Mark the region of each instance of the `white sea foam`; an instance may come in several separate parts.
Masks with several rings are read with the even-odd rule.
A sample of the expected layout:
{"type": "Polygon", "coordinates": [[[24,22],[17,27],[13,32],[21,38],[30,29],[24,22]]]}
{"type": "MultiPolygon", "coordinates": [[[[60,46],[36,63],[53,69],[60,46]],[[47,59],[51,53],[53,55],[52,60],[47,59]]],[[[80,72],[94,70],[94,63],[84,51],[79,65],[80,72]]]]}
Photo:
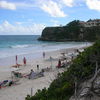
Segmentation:
{"type": "Polygon", "coordinates": [[[24,45],[19,45],[9,46],[9,48],[25,48],[33,46],[29,44],[30,45],[26,44],[24,45]]]}
{"type": "MultiPolygon", "coordinates": [[[[36,54],[39,52],[41,52],[46,51],[44,52],[49,51],[53,51],[66,48],[71,48],[78,47],[76,48],[81,47],[87,46],[86,45],[85,43],[80,44],[82,43],[79,44],[75,43],[56,43],[58,44],[54,43],[48,44],[49,43],[46,44],[37,44],[39,45],[34,44],[30,44],[16,45],[10,46],[10,48],[0,51],[0,58],[2,58],[18,55],[33,54],[33,53],[36,54]]],[[[90,45],[89,42],[87,45],[90,45]]]]}

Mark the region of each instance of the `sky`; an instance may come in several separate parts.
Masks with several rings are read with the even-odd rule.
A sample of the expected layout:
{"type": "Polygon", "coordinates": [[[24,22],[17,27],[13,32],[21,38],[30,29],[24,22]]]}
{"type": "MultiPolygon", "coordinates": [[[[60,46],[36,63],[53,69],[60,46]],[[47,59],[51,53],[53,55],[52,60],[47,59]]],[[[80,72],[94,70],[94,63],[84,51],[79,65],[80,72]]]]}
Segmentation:
{"type": "Polygon", "coordinates": [[[0,0],[0,35],[41,35],[42,31],[45,27],[55,26],[64,25],[68,24],[69,22],[75,20],[79,20],[86,21],[90,19],[100,19],[100,0],[0,0]]]}

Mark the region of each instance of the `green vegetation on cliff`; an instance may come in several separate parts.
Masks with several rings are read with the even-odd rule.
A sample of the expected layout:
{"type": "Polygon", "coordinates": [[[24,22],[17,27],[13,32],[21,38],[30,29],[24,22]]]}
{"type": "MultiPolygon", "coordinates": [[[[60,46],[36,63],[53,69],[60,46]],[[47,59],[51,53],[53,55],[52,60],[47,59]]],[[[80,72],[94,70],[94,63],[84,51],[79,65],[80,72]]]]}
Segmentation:
{"type": "Polygon", "coordinates": [[[76,59],[74,59],[72,64],[69,69],[61,74],[58,75],[57,79],[54,80],[51,84],[49,88],[47,89],[38,90],[38,91],[35,95],[31,97],[28,95],[26,98],[26,100],[69,100],[69,99],[74,93],[74,87],[75,89],[74,84],[76,79],[78,84],[79,84],[92,77],[94,74],[96,66],[96,61],[98,61],[99,68],[100,66],[100,40],[98,41],[92,46],[86,49],[85,50],[85,51],[79,54],[76,59]]]}
{"type": "Polygon", "coordinates": [[[40,36],[39,40],[48,41],[87,41],[85,40],[90,41],[94,41],[99,38],[100,38],[100,26],[85,27],[83,27],[85,26],[81,24],[79,20],[75,20],[71,22],[65,26],[53,27],[46,27],[43,31],[41,37],[40,36]]]}

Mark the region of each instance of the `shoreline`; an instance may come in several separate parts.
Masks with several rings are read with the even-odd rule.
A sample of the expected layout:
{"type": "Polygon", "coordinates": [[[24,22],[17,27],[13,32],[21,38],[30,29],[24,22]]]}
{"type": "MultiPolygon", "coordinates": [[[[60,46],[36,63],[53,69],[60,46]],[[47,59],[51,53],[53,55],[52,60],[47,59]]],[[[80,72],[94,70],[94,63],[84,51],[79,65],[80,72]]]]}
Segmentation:
{"type": "Polygon", "coordinates": [[[34,52],[23,54],[19,54],[21,55],[17,54],[16,55],[6,57],[0,58],[0,66],[2,67],[15,65],[16,64],[15,57],[17,55],[18,57],[18,63],[23,64],[23,58],[26,57],[28,63],[29,62],[33,60],[33,59],[37,59],[42,58],[43,55],[42,54],[43,52],[47,52],[47,53],[51,52],[55,52],[60,50],[67,49],[80,48],[87,47],[85,46],[90,46],[91,45],[89,42],[88,44],[81,45],[80,44],[78,48],[78,45],[72,46],[73,47],[68,46],[70,47],[65,47],[53,49],[47,50],[49,49],[45,50],[41,50],[36,52],[34,52]]]}
{"type": "MultiPolygon", "coordinates": [[[[57,66],[58,62],[57,60],[53,61],[52,61],[53,70],[49,72],[45,72],[44,75],[45,76],[37,79],[30,80],[26,78],[20,78],[19,83],[21,84],[14,86],[8,87],[0,89],[0,96],[1,100],[25,100],[25,97],[28,95],[26,94],[31,94],[31,87],[33,90],[33,96],[36,93],[37,89],[43,89],[44,87],[48,88],[50,84],[56,77],[58,72],[61,72],[65,70],[61,69],[56,69],[55,66],[57,66]]],[[[60,57],[62,52],[69,53],[73,52],[74,50],[79,48],[79,47],[75,48],[71,48],[69,49],[67,48],[49,52],[46,52],[46,57],[44,60],[43,57],[42,57],[35,59],[31,60],[33,61],[28,62],[26,66],[21,66],[20,68],[20,72],[23,73],[29,73],[32,68],[36,73],[37,69],[37,65],[38,63],[40,67],[40,71],[42,68],[46,68],[49,67],[50,69],[51,63],[51,62],[46,60],[50,58],[50,56],[54,58],[58,58],[60,57]]],[[[0,81],[8,79],[11,79],[11,71],[7,71],[3,72],[0,71],[0,81]]],[[[7,68],[11,68],[10,66],[6,66],[5,69],[7,68]]],[[[82,48],[84,47],[80,48],[81,49],[84,49],[82,48]]]]}

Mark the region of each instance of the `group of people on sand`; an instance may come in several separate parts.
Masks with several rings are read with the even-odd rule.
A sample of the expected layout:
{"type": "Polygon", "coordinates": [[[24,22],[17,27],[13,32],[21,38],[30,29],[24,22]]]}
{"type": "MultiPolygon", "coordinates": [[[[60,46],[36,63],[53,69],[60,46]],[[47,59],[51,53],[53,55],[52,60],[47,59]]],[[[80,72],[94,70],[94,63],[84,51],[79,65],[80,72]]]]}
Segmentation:
{"type": "MultiPolygon", "coordinates": [[[[61,68],[66,66],[68,62],[67,63],[67,59],[62,59],[64,60],[63,62],[60,58],[58,61],[58,65],[55,67],[60,68],[61,68]],[[66,61],[66,62],[65,63],[65,61],[66,61]]],[[[24,56],[23,60],[23,64],[26,65],[27,60],[26,59],[24,56]]],[[[31,71],[29,75],[30,76],[34,73],[35,73],[31,68],[31,71]]],[[[38,63],[37,65],[36,68],[37,66],[37,70],[38,72],[40,68],[38,67],[40,67],[38,63]]],[[[45,52],[43,52],[43,58],[45,58],[45,52]]],[[[16,64],[18,64],[17,61],[18,57],[17,59],[17,54],[16,57],[16,64]]],[[[79,53],[79,52],[78,48],[76,51],[79,53]]],[[[63,53],[64,58],[65,56],[65,54],[63,53]]],[[[72,58],[73,60],[73,55],[72,58]]],[[[42,69],[41,71],[43,72],[42,69]]]]}
{"type": "MultiPolygon", "coordinates": [[[[27,61],[26,57],[24,57],[23,60],[23,64],[26,65],[27,61]]],[[[16,65],[18,65],[18,56],[16,54],[16,65]]],[[[45,58],[45,52],[43,52],[43,58],[45,58]]],[[[39,68],[38,64],[37,66],[37,70],[39,68]]]]}
{"type": "MultiPolygon", "coordinates": [[[[35,78],[44,76],[44,71],[43,70],[39,71],[37,71],[35,72],[32,68],[31,71],[27,74],[26,75],[19,72],[13,71],[12,72],[12,77],[15,78],[13,77],[18,78],[22,78],[25,77],[23,78],[34,79],[35,78]]],[[[37,66],[39,67],[38,64],[37,66]]],[[[38,70],[39,70],[39,69],[38,68],[38,70]]]]}
{"type": "MultiPolygon", "coordinates": [[[[26,65],[27,61],[25,57],[23,59],[23,64],[26,65]]],[[[18,56],[16,54],[16,65],[18,65],[18,56]]]]}
{"type": "MultiPolygon", "coordinates": [[[[51,69],[47,67],[48,68],[41,69],[41,70],[40,72],[40,67],[38,63],[36,67],[37,67],[37,72],[33,72],[35,71],[32,69],[31,70],[27,75],[25,75],[19,72],[13,71],[12,73],[16,76],[14,77],[23,78],[24,77],[29,79],[33,79],[41,77],[45,76],[44,75],[45,70],[46,71],[50,71],[52,68],[51,69]]],[[[64,60],[60,59],[58,61],[58,65],[55,67],[59,68],[66,67],[67,63],[68,63],[67,60],[68,59],[62,59],[64,60]],[[66,62],[65,63],[65,61],[66,61],[66,62]]],[[[8,85],[6,86],[10,86],[14,84],[15,82],[13,80],[9,81],[7,80],[3,80],[5,81],[0,82],[0,88],[4,87],[4,85],[5,87],[7,83],[8,85]]],[[[27,60],[26,57],[23,57],[23,64],[26,65],[27,64],[27,60]]],[[[18,65],[18,57],[16,54],[16,65],[18,65]]],[[[45,58],[45,52],[43,52],[43,58],[45,58]]],[[[79,53],[81,52],[77,49],[76,52],[79,53]]],[[[64,52],[63,55],[65,58],[64,52]]],[[[73,55],[72,58],[71,60],[73,60],[73,55]]]]}
{"type": "Polygon", "coordinates": [[[58,65],[55,67],[60,68],[64,68],[67,64],[67,59],[66,62],[62,61],[59,59],[58,61],[58,65]]]}
{"type": "Polygon", "coordinates": [[[79,49],[75,49],[74,52],[72,54],[70,54],[71,59],[70,59],[71,61],[67,61],[66,56],[65,56],[65,53],[61,53],[63,55],[63,59],[60,59],[58,60],[58,65],[56,66],[57,68],[61,68],[71,64],[71,61],[73,61],[75,57],[81,53],[81,51],[79,49]],[[64,60],[66,60],[64,61],[64,60]],[[62,60],[63,60],[63,61],[62,60]],[[66,61],[66,62],[65,62],[66,61]]]}

